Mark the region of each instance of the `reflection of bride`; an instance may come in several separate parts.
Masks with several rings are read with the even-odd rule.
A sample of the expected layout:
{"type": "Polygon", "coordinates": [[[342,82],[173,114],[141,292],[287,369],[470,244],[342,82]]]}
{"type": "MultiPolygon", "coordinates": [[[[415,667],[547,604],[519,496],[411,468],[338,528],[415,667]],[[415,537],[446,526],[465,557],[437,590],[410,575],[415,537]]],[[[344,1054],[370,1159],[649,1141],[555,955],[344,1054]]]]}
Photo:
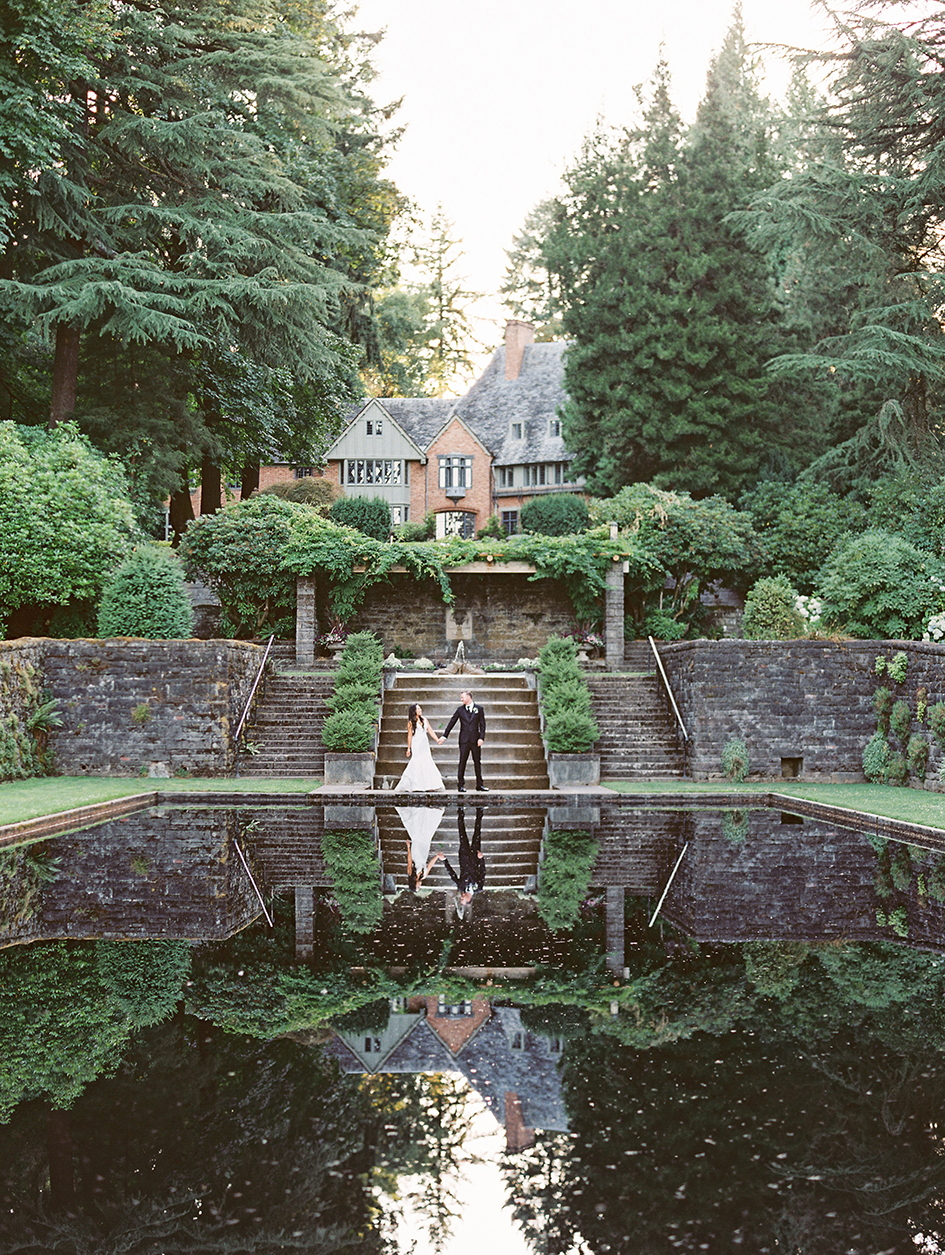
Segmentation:
{"type": "Polygon", "coordinates": [[[433,737],[439,745],[443,740],[432,729],[423,714],[421,705],[417,702],[409,707],[407,727],[407,751],[408,765],[394,791],[445,791],[445,786],[439,771],[432,759],[428,736],[433,737]]]}
{"type": "Polygon", "coordinates": [[[428,859],[432,839],[445,812],[444,810],[424,807],[396,807],[396,811],[410,839],[407,843],[407,864],[408,888],[413,892],[420,886],[435,862],[444,857],[442,852],[428,859]]]}

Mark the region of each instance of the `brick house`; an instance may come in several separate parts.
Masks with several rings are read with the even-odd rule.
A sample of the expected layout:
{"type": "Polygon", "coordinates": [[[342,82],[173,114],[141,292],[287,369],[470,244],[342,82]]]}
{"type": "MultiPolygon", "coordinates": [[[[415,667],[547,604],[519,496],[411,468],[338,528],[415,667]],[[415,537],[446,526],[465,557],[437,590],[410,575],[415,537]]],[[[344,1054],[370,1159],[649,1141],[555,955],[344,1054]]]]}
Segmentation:
{"type": "Polygon", "coordinates": [[[497,350],[484,372],[463,398],[374,398],[351,407],[346,428],[325,453],[321,467],[270,466],[261,469],[260,487],[310,474],[323,475],[341,485],[347,496],[381,496],[390,503],[392,524],[421,520],[432,511],[436,516],[436,534],[473,537],[489,516],[497,513],[507,534],[519,531],[519,512],[527,499],[542,494],[584,491],[584,481],[571,473],[572,452],[565,448],[559,411],[566,398],[563,383],[565,342],[535,343],[533,326],[520,320],[508,321],[503,347],[497,350]]]}

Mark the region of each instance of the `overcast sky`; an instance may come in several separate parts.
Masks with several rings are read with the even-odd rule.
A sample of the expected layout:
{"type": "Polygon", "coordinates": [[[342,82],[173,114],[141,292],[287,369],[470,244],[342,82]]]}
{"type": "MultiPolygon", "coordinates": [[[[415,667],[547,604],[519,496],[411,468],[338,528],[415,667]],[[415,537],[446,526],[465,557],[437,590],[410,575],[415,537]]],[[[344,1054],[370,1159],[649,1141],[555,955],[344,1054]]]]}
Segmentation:
{"type": "MultiPolygon", "coordinates": [[[[530,209],[556,190],[561,173],[598,116],[620,125],[635,119],[634,85],[650,80],[663,43],[672,74],[674,100],[685,120],[690,122],[704,88],[707,67],[732,20],[732,0],[573,0],[359,0],[357,26],[387,32],[374,57],[380,75],[371,92],[378,103],[404,97],[398,120],[407,128],[388,170],[398,187],[428,213],[441,204],[464,244],[463,269],[472,287],[488,295],[482,311],[494,321],[480,324],[479,334],[491,344],[498,343],[506,315],[495,298],[506,264],[505,252],[530,209]]],[[[826,21],[806,0],[742,0],[746,33],[752,42],[825,47],[826,21]]],[[[788,73],[773,52],[764,54],[774,94],[781,95],[788,73]]]]}

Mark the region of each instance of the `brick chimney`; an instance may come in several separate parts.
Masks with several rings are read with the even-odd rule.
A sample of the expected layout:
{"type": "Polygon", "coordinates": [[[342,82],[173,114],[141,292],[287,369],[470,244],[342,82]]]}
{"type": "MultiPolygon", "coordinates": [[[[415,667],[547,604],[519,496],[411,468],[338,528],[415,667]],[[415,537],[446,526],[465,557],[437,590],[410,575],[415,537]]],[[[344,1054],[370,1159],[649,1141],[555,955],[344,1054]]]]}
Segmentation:
{"type": "Polygon", "coordinates": [[[535,342],[535,329],[533,325],[523,320],[511,319],[506,324],[504,340],[505,346],[505,380],[513,380],[518,378],[521,368],[525,348],[535,342]]]}

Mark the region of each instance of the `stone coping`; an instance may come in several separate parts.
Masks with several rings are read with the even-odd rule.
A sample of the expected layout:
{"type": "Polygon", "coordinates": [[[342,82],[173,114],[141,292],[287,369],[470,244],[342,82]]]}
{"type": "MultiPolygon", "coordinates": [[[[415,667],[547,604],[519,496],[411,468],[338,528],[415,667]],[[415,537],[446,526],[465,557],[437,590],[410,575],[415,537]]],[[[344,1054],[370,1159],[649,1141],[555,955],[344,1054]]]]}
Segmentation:
{"type": "Polygon", "coordinates": [[[140,793],[0,826],[0,848],[86,827],[160,804],[180,809],[199,806],[232,809],[341,805],[393,807],[400,805],[471,805],[477,807],[525,806],[554,808],[601,803],[627,809],[642,808],[664,810],[685,808],[732,809],[776,809],[868,832],[880,837],[938,849],[945,848],[945,828],[918,824],[774,792],[701,792],[617,793],[602,786],[587,786],[564,790],[495,790],[485,794],[473,791],[460,794],[454,789],[436,793],[364,789],[339,786],[319,788],[306,793],[281,793],[262,789],[244,792],[147,790],[140,793]]]}

